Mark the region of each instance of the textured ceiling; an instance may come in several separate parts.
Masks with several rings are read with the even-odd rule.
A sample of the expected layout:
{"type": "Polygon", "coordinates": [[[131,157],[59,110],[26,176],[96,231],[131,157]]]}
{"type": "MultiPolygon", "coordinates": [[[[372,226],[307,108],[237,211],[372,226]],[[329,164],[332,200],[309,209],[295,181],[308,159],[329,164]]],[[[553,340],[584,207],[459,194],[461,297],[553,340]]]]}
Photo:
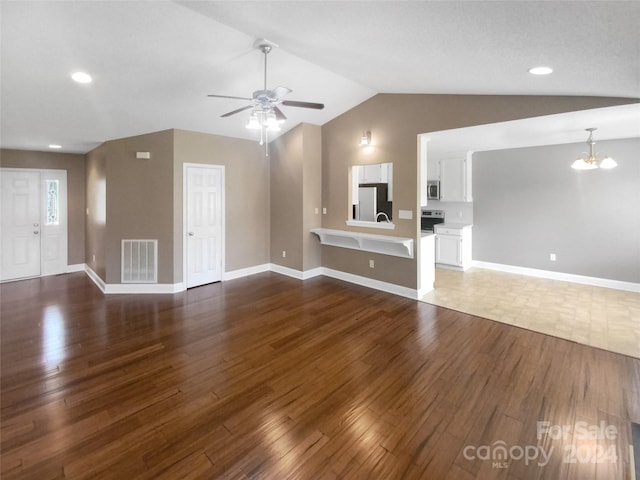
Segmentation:
{"type": "Polygon", "coordinates": [[[579,95],[640,97],[640,2],[504,2],[492,1],[408,2],[204,1],[192,2],[136,1],[17,2],[1,1],[1,147],[42,150],[50,143],[63,144],[63,151],[83,153],[107,140],[172,128],[179,128],[252,139],[256,134],[245,129],[246,113],[222,119],[219,115],[244,105],[243,101],[206,98],[209,93],[244,96],[262,87],[262,55],[253,46],[257,38],[266,38],[280,45],[269,57],[269,88],[281,84],[294,90],[286,99],[325,103],[325,111],[283,107],[288,118],[284,131],[303,121],[316,124],[325,123],[377,93],[450,93],[579,95]],[[556,70],[550,77],[537,77],[527,74],[528,67],[546,63],[556,70]],[[91,85],[77,85],[68,78],[76,70],[85,70],[95,78],[91,85]]]}

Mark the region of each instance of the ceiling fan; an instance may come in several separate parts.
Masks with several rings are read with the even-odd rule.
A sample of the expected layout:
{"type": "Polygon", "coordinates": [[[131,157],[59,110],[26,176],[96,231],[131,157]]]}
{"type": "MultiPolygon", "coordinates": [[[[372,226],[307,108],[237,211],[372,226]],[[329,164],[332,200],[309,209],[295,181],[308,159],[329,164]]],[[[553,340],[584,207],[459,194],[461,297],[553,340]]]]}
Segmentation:
{"type": "Polygon", "coordinates": [[[250,101],[250,104],[232,111],[225,113],[220,117],[228,117],[249,109],[252,109],[247,128],[252,129],[261,129],[261,135],[260,144],[262,145],[267,139],[267,131],[279,131],[281,122],[282,124],[287,118],[278,106],[296,107],[316,109],[320,110],[324,108],[324,104],[289,100],[283,100],[283,97],[293,90],[283,86],[278,86],[270,90],[267,87],[267,57],[272,48],[278,46],[273,43],[263,39],[256,42],[256,46],[264,55],[264,84],[263,89],[254,91],[251,97],[245,97],[209,94],[209,97],[234,99],[250,101]]]}

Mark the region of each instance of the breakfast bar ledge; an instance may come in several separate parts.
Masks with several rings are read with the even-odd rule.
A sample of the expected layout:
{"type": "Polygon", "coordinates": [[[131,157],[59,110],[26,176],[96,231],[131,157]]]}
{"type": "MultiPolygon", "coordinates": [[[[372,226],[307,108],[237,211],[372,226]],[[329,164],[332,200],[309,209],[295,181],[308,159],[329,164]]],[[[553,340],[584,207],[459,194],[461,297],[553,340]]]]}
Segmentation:
{"type": "Polygon", "coordinates": [[[414,258],[413,248],[414,240],[411,238],[362,233],[339,230],[317,228],[310,231],[318,236],[322,245],[326,245],[365,251],[407,258],[414,258]]]}

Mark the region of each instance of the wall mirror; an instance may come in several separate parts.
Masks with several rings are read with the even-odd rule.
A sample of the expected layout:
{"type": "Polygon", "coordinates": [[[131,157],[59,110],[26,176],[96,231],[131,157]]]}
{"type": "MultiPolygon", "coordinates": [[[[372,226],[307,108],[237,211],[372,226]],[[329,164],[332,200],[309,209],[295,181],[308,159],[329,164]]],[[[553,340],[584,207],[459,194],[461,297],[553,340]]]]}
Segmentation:
{"type": "Polygon", "coordinates": [[[346,224],[356,226],[367,226],[377,228],[394,228],[392,212],[393,190],[393,163],[383,163],[381,164],[351,166],[351,199],[350,203],[351,215],[346,224]]]}

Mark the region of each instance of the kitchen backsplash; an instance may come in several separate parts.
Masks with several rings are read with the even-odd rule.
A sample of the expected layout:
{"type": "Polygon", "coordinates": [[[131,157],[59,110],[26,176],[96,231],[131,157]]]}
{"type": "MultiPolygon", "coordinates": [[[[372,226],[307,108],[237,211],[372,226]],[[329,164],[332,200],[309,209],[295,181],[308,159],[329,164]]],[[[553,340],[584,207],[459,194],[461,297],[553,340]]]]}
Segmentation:
{"type": "Polygon", "coordinates": [[[448,223],[454,223],[473,224],[473,203],[467,202],[443,202],[435,200],[429,200],[427,208],[438,210],[443,210],[445,213],[445,221],[448,223]]]}

